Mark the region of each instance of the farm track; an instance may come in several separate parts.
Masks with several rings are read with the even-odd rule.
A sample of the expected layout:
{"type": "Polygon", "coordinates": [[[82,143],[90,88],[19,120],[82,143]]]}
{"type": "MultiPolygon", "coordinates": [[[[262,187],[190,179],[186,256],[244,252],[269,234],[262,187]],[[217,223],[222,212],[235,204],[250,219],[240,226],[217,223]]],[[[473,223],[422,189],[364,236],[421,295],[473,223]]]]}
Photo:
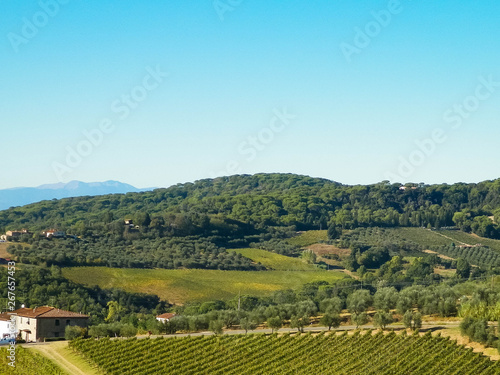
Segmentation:
{"type": "Polygon", "coordinates": [[[461,241],[459,241],[443,234],[437,232],[433,232],[443,237],[452,241],[453,242],[457,242],[463,245],[467,246],[472,247],[473,245],[465,243],[461,241]]]}

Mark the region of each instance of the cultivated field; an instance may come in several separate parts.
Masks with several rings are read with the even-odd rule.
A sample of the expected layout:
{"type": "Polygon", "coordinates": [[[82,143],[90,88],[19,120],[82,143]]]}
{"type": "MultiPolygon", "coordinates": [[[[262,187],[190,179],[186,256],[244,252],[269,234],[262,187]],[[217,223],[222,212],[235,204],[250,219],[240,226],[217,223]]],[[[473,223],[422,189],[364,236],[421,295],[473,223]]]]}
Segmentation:
{"type": "Polygon", "coordinates": [[[238,253],[250,259],[255,262],[259,262],[267,268],[274,270],[280,270],[284,271],[288,270],[301,271],[312,271],[319,270],[314,265],[310,265],[299,259],[290,257],[259,249],[247,248],[249,249],[230,249],[229,251],[238,253]]]}
{"type": "Polygon", "coordinates": [[[427,229],[421,228],[408,228],[396,228],[388,229],[389,232],[395,232],[399,237],[403,239],[412,241],[421,245],[427,248],[433,246],[445,246],[450,245],[452,241],[440,235],[436,232],[427,229]]]}
{"type": "Polygon", "coordinates": [[[312,231],[303,232],[296,236],[287,240],[290,244],[302,247],[306,247],[313,244],[327,241],[328,239],[326,230],[310,230],[312,231]]]}
{"type": "Polygon", "coordinates": [[[467,233],[460,231],[456,231],[450,230],[448,231],[437,231],[437,232],[454,240],[456,245],[461,245],[461,243],[472,245],[480,244],[484,246],[487,246],[492,249],[496,251],[500,252],[500,240],[497,240],[480,237],[476,235],[467,233]]]}
{"type": "Polygon", "coordinates": [[[206,301],[220,299],[230,299],[239,293],[248,295],[261,296],[269,295],[279,289],[298,289],[305,283],[322,280],[333,283],[347,276],[340,272],[322,270],[314,271],[227,271],[188,269],[176,270],[154,269],[124,269],[101,267],[76,267],[62,269],[64,277],[81,284],[88,285],[98,285],[102,288],[119,288],[131,292],[139,292],[158,295],[159,297],[172,303],[181,304],[193,301],[206,301]]]}
{"type": "Polygon", "coordinates": [[[353,335],[343,334],[332,334],[272,335],[268,336],[261,334],[189,337],[170,339],[163,338],[138,340],[134,339],[126,340],[94,339],[73,341],[71,345],[107,374],[206,374],[215,375],[294,374],[444,374],[478,374],[487,375],[500,373],[500,364],[470,349],[458,345],[447,337],[433,336],[429,333],[422,336],[379,332],[375,335],[370,332],[361,335],[359,331],[353,335]]]}

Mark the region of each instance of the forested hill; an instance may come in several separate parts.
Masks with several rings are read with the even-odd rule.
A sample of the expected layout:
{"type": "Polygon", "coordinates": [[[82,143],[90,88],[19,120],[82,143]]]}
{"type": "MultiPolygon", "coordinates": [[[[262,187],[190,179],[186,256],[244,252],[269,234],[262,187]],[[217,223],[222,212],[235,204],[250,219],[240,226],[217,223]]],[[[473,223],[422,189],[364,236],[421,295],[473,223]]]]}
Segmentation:
{"type": "Polygon", "coordinates": [[[18,229],[41,230],[53,227],[78,235],[110,232],[123,228],[123,219],[132,218],[141,232],[154,232],[160,235],[185,235],[198,234],[220,226],[260,229],[270,226],[295,226],[297,230],[325,228],[329,225],[340,226],[345,229],[366,226],[424,226],[441,227],[457,225],[467,231],[471,230],[483,236],[500,237],[500,227],[493,221],[500,222],[500,179],[473,184],[434,185],[410,184],[403,186],[385,182],[365,186],[359,185],[353,186],[343,185],[329,180],[289,174],[252,174],[202,180],[147,192],[85,197],[46,201],[0,212],[0,229],[18,229]]]}

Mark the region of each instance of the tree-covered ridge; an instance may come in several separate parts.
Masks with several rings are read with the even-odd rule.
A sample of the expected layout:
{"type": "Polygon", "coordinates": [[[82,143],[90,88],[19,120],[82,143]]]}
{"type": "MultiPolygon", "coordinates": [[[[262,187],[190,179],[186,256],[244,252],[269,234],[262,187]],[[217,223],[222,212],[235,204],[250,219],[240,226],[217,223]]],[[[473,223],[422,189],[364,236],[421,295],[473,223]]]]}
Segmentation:
{"type": "Polygon", "coordinates": [[[259,174],[216,178],[178,185],[150,192],[75,198],[42,202],[0,212],[0,227],[7,229],[19,229],[24,226],[37,231],[53,226],[76,234],[101,234],[120,229],[124,218],[134,218],[142,233],[151,232],[161,236],[201,234],[207,231],[219,233],[246,232],[263,229],[268,226],[295,226],[297,230],[326,228],[329,224],[339,226],[345,229],[373,226],[424,226],[441,227],[457,225],[464,230],[495,238],[500,236],[499,225],[492,222],[493,215],[498,224],[500,216],[500,179],[473,184],[459,183],[451,185],[444,184],[438,185],[408,184],[404,187],[386,182],[370,185],[349,186],[326,180],[289,174],[259,174]]]}

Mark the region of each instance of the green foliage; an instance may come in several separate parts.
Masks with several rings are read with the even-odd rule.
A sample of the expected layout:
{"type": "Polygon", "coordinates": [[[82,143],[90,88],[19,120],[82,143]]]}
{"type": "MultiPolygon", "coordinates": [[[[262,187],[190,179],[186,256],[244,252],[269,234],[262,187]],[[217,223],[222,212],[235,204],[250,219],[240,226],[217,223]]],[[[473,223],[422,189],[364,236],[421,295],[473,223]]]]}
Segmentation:
{"type": "Polygon", "coordinates": [[[422,324],[422,316],[420,312],[418,311],[407,310],[403,316],[403,323],[405,327],[405,328],[409,328],[415,331],[416,330],[421,328],[422,324]]]}
{"type": "Polygon", "coordinates": [[[375,326],[380,328],[383,330],[385,329],[387,325],[391,324],[394,320],[391,313],[381,310],[383,311],[377,311],[374,316],[373,318],[373,322],[375,326]]]}
{"type": "Polygon", "coordinates": [[[77,326],[66,326],[65,331],[65,339],[67,340],[71,340],[75,339],[79,337],[85,337],[87,332],[88,331],[84,328],[77,326]]]}
{"type": "Polygon", "coordinates": [[[470,276],[471,268],[470,264],[466,260],[462,258],[458,258],[457,261],[456,269],[456,273],[457,277],[465,279],[469,277],[470,276]]]}
{"type": "Polygon", "coordinates": [[[103,323],[101,324],[89,327],[88,334],[92,337],[97,337],[95,338],[104,337],[134,337],[137,333],[137,328],[129,324],[115,323],[107,324],[103,323]]]}
{"type": "Polygon", "coordinates": [[[366,325],[364,324],[368,323],[368,315],[364,312],[360,312],[362,313],[352,313],[351,316],[351,322],[357,327],[355,328],[359,328],[359,326],[366,325]]]}
{"type": "Polygon", "coordinates": [[[241,329],[245,330],[246,334],[249,330],[254,330],[257,328],[257,324],[250,319],[248,318],[242,318],[240,321],[240,325],[241,329]]]}
{"type": "Polygon", "coordinates": [[[269,318],[268,317],[267,323],[268,327],[274,332],[275,330],[279,330],[282,326],[283,324],[282,319],[278,316],[274,316],[269,318]]]}
{"type": "Polygon", "coordinates": [[[478,342],[487,346],[492,346],[497,339],[495,332],[493,327],[488,327],[488,321],[484,319],[476,319],[469,317],[465,317],[460,324],[460,330],[462,334],[469,337],[473,341],[478,342]]]}
{"type": "Polygon", "coordinates": [[[41,265],[78,266],[104,266],[124,268],[164,268],[168,269],[185,268],[193,268],[231,270],[261,270],[265,268],[257,264],[252,264],[251,260],[235,252],[227,252],[224,247],[219,247],[208,238],[188,237],[161,238],[156,240],[146,239],[125,240],[116,238],[103,236],[81,240],[71,238],[65,239],[43,240],[35,241],[30,247],[14,246],[9,247],[9,251],[21,262],[41,265]]]}
{"type": "Polygon", "coordinates": [[[374,296],[374,306],[377,310],[381,310],[385,312],[389,312],[389,310],[395,308],[398,300],[398,294],[397,290],[393,287],[385,287],[383,288],[379,288],[376,292],[374,296]]]}
{"type": "Polygon", "coordinates": [[[223,322],[219,320],[214,320],[209,322],[209,330],[213,332],[215,335],[219,335],[223,333],[224,322],[223,322]]]}
{"type": "Polygon", "coordinates": [[[311,250],[304,250],[301,256],[304,261],[308,264],[315,264],[317,258],[315,253],[311,250]]]}
{"type": "Polygon", "coordinates": [[[331,224],[328,226],[327,235],[329,240],[334,240],[340,238],[340,237],[342,234],[342,229],[333,224],[331,224]]]}
{"type": "Polygon", "coordinates": [[[331,327],[336,328],[340,326],[342,320],[339,314],[332,314],[326,313],[328,314],[323,315],[320,320],[320,325],[325,326],[329,328],[330,331],[331,327]]]}
{"type": "Polygon", "coordinates": [[[352,313],[359,314],[365,312],[371,305],[373,301],[373,298],[368,290],[362,289],[363,290],[358,290],[354,292],[348,297],[347,302],[347,306],[348,310],[352,313]]]}

